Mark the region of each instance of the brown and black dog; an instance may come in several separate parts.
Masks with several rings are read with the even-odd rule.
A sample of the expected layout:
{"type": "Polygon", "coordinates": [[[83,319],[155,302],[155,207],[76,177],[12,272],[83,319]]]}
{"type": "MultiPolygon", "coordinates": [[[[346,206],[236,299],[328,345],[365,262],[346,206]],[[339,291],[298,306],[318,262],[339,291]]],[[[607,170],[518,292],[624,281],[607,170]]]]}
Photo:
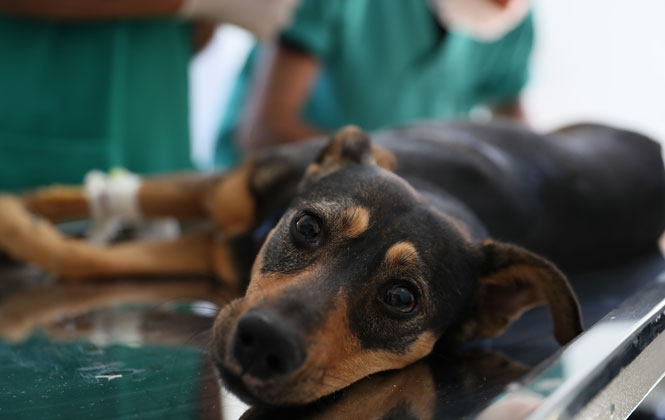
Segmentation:
{"type": "Polygon", "coordinates": [[[221,309],[214,326],[212,352],[226,386],[246,400],[277,404],[306,403],[333,392],[375,372],[402,368],[430,354],[436,342],[451,344],[499,334],[526,309],[541,304],[549,305],[556,339],[565,344],[583,330],[578,305],[566,278],[546,257],[565,269],[587,268],[632,257],[654,246],[665,225],[665,180],[659,145],[633,132],[592,125],[579,126],[542,136],[509,124],[431,123],[376,133],[374,143],[359,129],[347,128],[334,135],[327,144],[321,141],[275,149],[249,161],[230,173],[208,176],[182,176],[144,181],[138,192],[138,205],[145,218],[173,216],[185,221],[210,220],[215,223],[166,242],[131,242],[101,247],[63,236],[52,224],[35,218],[32,213],[54,221],[88,216],[88,204],[81,188],[51,188],[20,198],[0,197],[0,248],[18,259],[35,263],[65,280],[76,281],[97,277],[160,276],[179,274],[216,274],[225,291],[241,296],[221,309]]]}

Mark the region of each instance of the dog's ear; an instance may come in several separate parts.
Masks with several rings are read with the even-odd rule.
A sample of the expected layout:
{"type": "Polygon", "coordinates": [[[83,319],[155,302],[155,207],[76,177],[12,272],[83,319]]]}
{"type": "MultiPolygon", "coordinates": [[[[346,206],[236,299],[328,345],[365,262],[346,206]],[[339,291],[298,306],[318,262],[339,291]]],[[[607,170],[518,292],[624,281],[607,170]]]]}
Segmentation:
{"type": "Polygon", "coordinates": [[[389,170],[393,170],[396,164],[395,156],[389,151],[373,144],[367,134],[359,128],[355,126],[346,126],[333,135],[326,146],[320,153],[313,163],[308,166],[303,184],[307,185],[351,164],[376,165],[389,170]]]}
{"type": "Polygon", "coordinates": [[[476,338],[498,336],[525,311],[540,304],[548,305],[551,315],[555,337],[560,344],[565,344],[582,332],[581,314],[577,300],[566,278],[553,264],[538,256],[517,246],[491,241],[485,241],[476,250],[480,273],[476,294],[476,306],[473,310],[471,319],[464,323],[458,338],[464,341],[476,338]]]}

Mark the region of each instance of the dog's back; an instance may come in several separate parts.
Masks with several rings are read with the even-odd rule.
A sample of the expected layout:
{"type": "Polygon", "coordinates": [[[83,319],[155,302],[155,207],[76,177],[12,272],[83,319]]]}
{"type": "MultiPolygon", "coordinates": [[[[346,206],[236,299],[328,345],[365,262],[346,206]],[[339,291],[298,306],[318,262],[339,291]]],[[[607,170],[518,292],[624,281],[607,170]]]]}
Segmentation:
{"type": "Polygon", "coordinates": [[[518,126],[507,124],[433,123],[377,133],[375,141],[394,152],[397,159],[396,172],[421,190],[431,191],[433,196],[451,196],[465,204],[482,223],[491,237],[517,243],[548,257],[566,268],[585,268],[632,257],[654,247],[665,226],[665,179],[659,144],[634,132],[597,125],[579,125],[545,135],[539,135],[518,126]]]}
{"type": "MultiPolygon", "coordinates": [[[[493,238],[518,244],[549,258],[566,270],[583,270],[621,262],[654,249],[665,226],[665,175],[659,144],[635,132],[598,125],[578,125],[544,135],[510,123],[475,124],[466,122],[426,122],[372,133],[373,142],[394,154],[396,164],[392,170],[411,184],[435,206],[461,220],[475,239],[493,238]]],[[[288,206],[308,165],[324,147],[326,138],[309,142],[279,147],[261,154],[251,185],[260,202],[258,220],[269,220],[288,206]]]]}

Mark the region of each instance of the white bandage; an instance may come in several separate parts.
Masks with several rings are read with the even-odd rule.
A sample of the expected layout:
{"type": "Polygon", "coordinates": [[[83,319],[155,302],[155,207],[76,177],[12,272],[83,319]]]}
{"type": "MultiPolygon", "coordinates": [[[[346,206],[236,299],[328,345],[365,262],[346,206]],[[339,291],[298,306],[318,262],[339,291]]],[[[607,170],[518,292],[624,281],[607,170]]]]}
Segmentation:
{"type": "Polygon", "coordinates": [[[108,174],[98,171],[90,171],[85,178],[85,192],[89,205],[92,220],[87,233],[88,240],[93,243],[104,244],[112,240],[120,231],[123,227],[131,226],[136,229],[135,233],[143,239],[173,239],[180,235],[180,229],[178,221],[172,218],[162,218],[155,220],[145,221],[141,212],[138,200],[138,193],[142,182],[140,177],[122,169],[115,169],[108,174]]]}
{"type": "Polygon", "coordinates": [[[140,177],[127,171],[120,169],[115,169],[107,175],[99,171],[92,171],[87,174],[85,178],[85,191],[93,219],[100,221],[116,218],[129,222],[137,222],[141,220],[141,215],[138,200],[138,193],[141,183],[140,177]]]}
{"type": "Polygon", "coordinates": [[[496,41],[504,36],[518,25],[526,16],[529,10],[529,0],[509,0],[505,6],[500,6],[495,0],[429,0],[431,7],[443,26],[455,30],[466,33],[474,39],[487,42],[496,41]]]}
{"type": "Polygon", "coordinates": [[[299,0],[184,0],[179,12],[181,16],[191,19],[201,19],[221,23],[230,23],[244,28],[255,34],[259,39],[268,40],[275,36],[288,22],[299,0]]]}

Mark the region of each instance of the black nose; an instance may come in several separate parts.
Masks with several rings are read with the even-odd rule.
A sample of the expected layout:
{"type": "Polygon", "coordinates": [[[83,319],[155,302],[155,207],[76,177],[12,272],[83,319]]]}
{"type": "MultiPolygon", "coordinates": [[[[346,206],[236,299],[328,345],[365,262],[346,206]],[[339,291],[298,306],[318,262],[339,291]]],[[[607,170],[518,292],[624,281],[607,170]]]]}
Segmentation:
{"type": "Polygon", "coordinates": [[[244,315],[238,322],[233,342],[233,355],[242,368],[244,373],[247,373],[256,378],[266,380],[290,373],[299,367],[304,362],[305,354],[302,343],[295,331],[280,321],[278,317],[267,311],[253,311],[244,315]]]}

